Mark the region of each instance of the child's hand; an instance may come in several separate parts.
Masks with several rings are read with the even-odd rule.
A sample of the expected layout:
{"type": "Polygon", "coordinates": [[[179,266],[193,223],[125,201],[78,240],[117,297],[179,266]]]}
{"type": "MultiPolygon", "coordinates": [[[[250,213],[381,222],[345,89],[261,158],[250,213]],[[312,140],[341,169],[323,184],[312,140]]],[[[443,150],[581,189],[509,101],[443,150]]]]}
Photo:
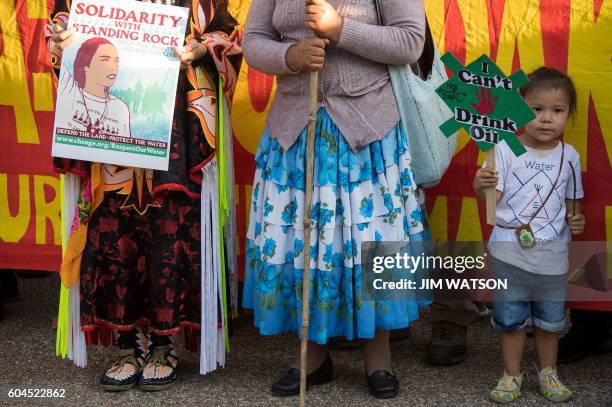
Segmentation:
{"type": "Polygon", "coordinates": [[[570,228],[571,233],[575,235],[583,234],[585,228],[586,222],[584,215],[580,213],[573,215],[567,213],[567,222],[570,228]]]}
{"type": "Polygon", "coordinates": [[[488,167],[483,167],[478,169],[474,180],[474,185],[475,189],[480,190],[492,187],[496,187],[499,180],[498,171],[492,168],[488,167]]]}

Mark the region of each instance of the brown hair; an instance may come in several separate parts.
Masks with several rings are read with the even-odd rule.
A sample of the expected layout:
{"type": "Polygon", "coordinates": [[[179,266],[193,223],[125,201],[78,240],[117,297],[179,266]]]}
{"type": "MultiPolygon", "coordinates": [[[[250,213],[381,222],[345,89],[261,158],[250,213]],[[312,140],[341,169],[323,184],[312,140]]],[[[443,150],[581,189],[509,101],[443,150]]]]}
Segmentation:
{"type": "Polygon", "coordinates": [[[94,37],[84,41],[77,52],[74,62],[74,78],[78,86],[82,89],[85,87],[85,67],[89,67],[91,61],[97,50],[102,45],[109,44],[114,46],[111,42],[104,38],[100,37],[94,37]]]}
{"type": "Polygon", "coordinates": [[[559,89],[565,92],[569,100],[569,115],[575,117],[577,106],[577,93],[571,78],[557,69],[546,67],[540,67],[528,75],[529,81],[527,84],[520,88],[520,94],[524,97],[536,89],[559,89]]]}

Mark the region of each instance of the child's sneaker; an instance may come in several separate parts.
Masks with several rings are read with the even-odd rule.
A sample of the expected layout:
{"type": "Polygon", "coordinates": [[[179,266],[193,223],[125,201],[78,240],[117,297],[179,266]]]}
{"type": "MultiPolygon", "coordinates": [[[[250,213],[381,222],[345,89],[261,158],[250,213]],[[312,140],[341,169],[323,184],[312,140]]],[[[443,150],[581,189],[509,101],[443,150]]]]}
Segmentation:
{"type": "Polygon", "coordinates": [[[547,367],[538,372],[539,388],[540,393],[550,401],[555,403],[564,402],[572,399],[574,395],[572,391],[560,381],[557,375],[556,368],[547,367]]]}
{"type": "Polygon", "coordinates": [[[521,390],[523,378],[526,373],[522,373],[517,376],[512,376],[504,371],[504,375],[499,381],[496,387],[490,391],[489,397],[493,401],[498,403],[507,404],[512,402],[522,396],[522,392],[521,390]]]}

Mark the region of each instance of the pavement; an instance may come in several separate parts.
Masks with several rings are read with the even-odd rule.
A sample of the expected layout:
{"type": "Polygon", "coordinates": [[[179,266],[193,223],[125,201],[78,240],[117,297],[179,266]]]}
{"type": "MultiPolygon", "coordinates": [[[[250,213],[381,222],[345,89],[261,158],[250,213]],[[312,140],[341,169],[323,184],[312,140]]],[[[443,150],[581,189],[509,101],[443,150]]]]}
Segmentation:
{"type": "MultiPolygon", "coordinates": [[[[298,406],[298,398],[276,398],[268,392],[271,382],[282,374],[293,359],[297,341],[290,335],[271,337],[260,336],[246,317],[240,317],[231,341],[231,350],[225,367],[203,377],[198,374],[198,355],[180,351],[179,376],[174,386],[163,392],[145,393],[135,389],[120,393],[106,393],[98,387],[99,374],[112,364],[113,349],[97,347],[88,349],[88,367],[80,368],[55,356],[55,332],[52,325],[57,313],[59,286],[59,279],[55,275],[41,279],[20,279],[22,299],[15,303],[5,304],[3,318],[0,322],[0,406],[42,405],[83,406],[135,405],[154,406],[179,406],[188,405],[223,406],[253,405],[270,406],[298,406]],[[64,389],[65,398],[9,398],[8,393],[11,388],[30,389],[64,389]]],[[[494,386],[502,373],[499,337],[485,319],[470,327],[468,334],[469,355],[464,363],[451,367],[434,367],[424,364],[423,357],[430,330],[429,320],[425,317],[413,325],[413,333],[409,340],[393,344],[394,369],[401,383],[400,395],[393,400],[381,401],[368,395],[360,351],[332,351],[335,368],[334,382],[312,388],[307,394],[307,404],[314,406],[481,406],[494,405],[487,400],[488,389],[494,386]]],[[[559,377],[576,392],[576,400],[566,405],[595,407],[612,405],[612,354],[587,357],[576,364],[559,366],[559,377]]],[[[550,403],[536,393],[533,344],[529,341],[523,363],[529,375],[524,398],[514,402],[515,406],[542,406],[550,403]]]]}

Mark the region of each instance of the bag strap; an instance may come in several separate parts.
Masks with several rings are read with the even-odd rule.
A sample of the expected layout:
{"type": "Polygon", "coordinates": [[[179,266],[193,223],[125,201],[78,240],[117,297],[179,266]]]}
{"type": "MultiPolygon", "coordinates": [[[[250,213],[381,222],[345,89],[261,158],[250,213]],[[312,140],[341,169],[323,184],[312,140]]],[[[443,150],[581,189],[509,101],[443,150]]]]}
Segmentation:
{"type": "Polygon", "coordinates": [[[576,171],[572,163],[569,160],[567,161],[570,167],[572,175],[573,185],[573,190],[572,211],[572,215],[576,215],[576,198],[577,192],[576,179],[577,181],[576,175],[576,171]]]}
{"type": "Polygon", "coordinates": [[[383,24],[384,26],[383,9],[383,8],[381,0],[375,0],[375,9],[376,7],[378,25],[382,26],[383,24]]]}
{"type": "MultiPolygon", "coordinates": [[[[435,53],[435,49],[431,32],[427,19],[426,18],[425,37],[425,41],[422,52],[417,61],[409,66],[414,74],[424,80],[426,80],[433,68],[435,53]]],[[[384,12],[384,8],[382,4],[382,0],[375,0],[375,9],[376,9],[378,25],[382,26],[385,25],[384,12]]]]}

